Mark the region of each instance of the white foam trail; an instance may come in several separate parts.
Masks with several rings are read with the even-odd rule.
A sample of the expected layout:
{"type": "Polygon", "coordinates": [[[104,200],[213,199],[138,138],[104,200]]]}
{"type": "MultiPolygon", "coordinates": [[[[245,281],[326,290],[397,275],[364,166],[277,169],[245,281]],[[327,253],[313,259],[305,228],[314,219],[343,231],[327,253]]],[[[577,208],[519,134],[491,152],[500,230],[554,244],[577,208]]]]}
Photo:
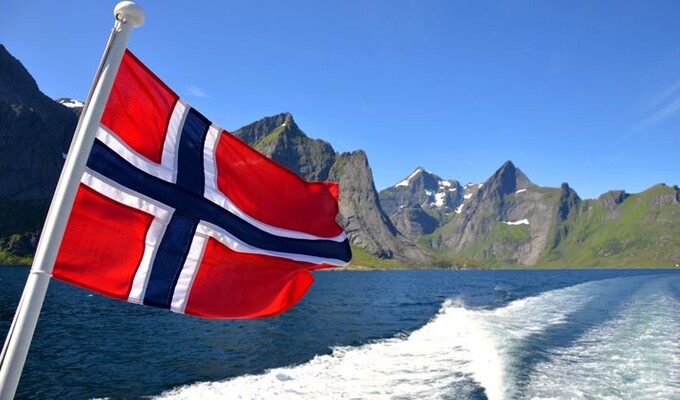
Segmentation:
{"type": "Polygon", "coordinates": [[[538,364],[530,380],[524,397],[535,399],[569,398],[628,399],[680,399],[680,314],[680,302],[669,293],[666,277],[648,281],[637,290],[626,306],[615,319],[599,326],[583,335],[569,348],[552,350],[551,360],[538,364]]]}
{"type": "Polygon", "coordinates": [[[609,287],[616,286],[615,280],[591,282],[545,293],[538,296],[515,301],[502,308],[490,310],[467,309],[459,300],[447,300],[437,315],[426,325],[404,338],[394,338],[360,346],[335,348],[331,355],[318,356],[302,365],[272,369],[260,375],[246,375],[222,382],[200,383],[175,389],[160,396],[164,399],[228,398],[233,399],[331,399],[360,398],[381,399],[404,398],[437,399],[455,394],[465,396],[473,382],[482,387],[490,400],[499,400],[517,397],[514,376],[521,345],[527,336],[539,334],[549,328],[566,322],[568,317],[582,308],[595,296],[600,295],[609,287]]]}

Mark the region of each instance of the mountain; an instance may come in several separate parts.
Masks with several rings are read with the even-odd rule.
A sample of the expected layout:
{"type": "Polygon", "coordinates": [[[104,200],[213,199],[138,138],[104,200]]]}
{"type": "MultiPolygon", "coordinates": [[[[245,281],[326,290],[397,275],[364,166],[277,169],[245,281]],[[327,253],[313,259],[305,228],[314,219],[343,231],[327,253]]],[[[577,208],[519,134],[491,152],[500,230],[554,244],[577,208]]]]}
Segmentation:
{"type": "Polygon", "coordinates": [[[456,200],[458,205],[452,213],[450,204],[446,206],[436,199],[443,198],[443,189],[455,188],[454,180],[444,180],[420,168],[392,188],[380,192],[386,211],[396,226],[401,229],[447,264],[460,265],[471,260],[477,265],[496,266],[553,266],[557,267],[638,266],[673,266],[680,262],[680,188],[657,185],[639,194],[629,194],[622,191],[609,191],[596,200],[582,200],[566,182],[558,188],[536,186],[513,162],[507,161],[487,181],[479,185],[467,185],[469,192],[456,200]],[[407,219],[403,215],[418,216],[407,219]],[[450,187],[442,182],[451,182],[450,187]],[[422,218],[425,213],[430,219],[422,218]]]}
{"type": "Polygon", "coordinates": [[[489,178],[471,199],[458,218],[454,219],[440,229],[432,243],[447,247],[457,254],[476,259],[483,259],[490,263],[532,265],[536,264],[546,246],[557,223],[560,200],[563,191],[568,195],[571,189],[566,185],[559,189],[541,188],[535,185],[511,162],[506,162],[494,175],[489,178]]]}
{"type": "Polygon", "coordinates": [[[445,219],[447,214],[452,212],[462,205],[464,200],[464,188],[456,180],[445,180],[419,166],[415,171],[406,178],[395,185],[380,192],[380,201],[383,209],[400,232],[410,239],[416,239],[423,235],[432,233],[445,219]]]}
{"type": "Polygon", "coordinates": [[[64,161],[63,154],[67,151],[78,117],[69,109],[55,102],[40,91],[35,81],[21,63],[10,54],[4,46],[0,45],[0,210],[0,236],[37,230],[41,227],[59,175],[64,161]]]}
{"type": "Polygon", "coordinates": [[[362,150],[338,154],[328,142],[309,138],[298,126],[289,112],[277,115],[265,118],[236,130],[233,134],[267,156],[282,164],[298,175],[307,180],[328,180],[340,183],[339,221],[348,234],[351,244],[381,258],[394,258],[407,263],[428,264],[432,259],[419,247],[402,235],[394,226],[382,209],[366,154],[362,150]]]}

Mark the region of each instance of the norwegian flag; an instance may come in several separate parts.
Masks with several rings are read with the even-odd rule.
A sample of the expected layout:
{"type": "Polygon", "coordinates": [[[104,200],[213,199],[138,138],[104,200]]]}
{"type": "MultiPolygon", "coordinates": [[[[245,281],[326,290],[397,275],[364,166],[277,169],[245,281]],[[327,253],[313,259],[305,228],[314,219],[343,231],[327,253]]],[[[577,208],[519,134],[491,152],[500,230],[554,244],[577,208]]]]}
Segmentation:
{"type": "Polygon", "coordinates": [[[209,318],[250,318],[272,316],[286,311],[301,299],[313,282],[311,270],[346,265],[352,257],[346,235],[336,221],[338,210],[338,186],[329,182],[306,182],[215,125],[183,101],[132,54],[126,51],[103,115],[79,188],[53,272],[56,278],[114,298],[209,318]]]}

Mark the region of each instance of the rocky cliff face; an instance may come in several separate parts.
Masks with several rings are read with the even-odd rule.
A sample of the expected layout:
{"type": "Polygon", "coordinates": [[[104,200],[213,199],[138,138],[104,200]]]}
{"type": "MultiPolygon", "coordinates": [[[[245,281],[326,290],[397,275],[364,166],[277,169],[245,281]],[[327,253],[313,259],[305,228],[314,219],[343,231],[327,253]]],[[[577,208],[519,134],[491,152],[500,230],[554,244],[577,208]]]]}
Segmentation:
{"type": "Polygon", "coordinates": [[[464,208],[459,218],[452,222],[452,232],[441,239],[442,243],[456,252],[472,258],[507,264],[533,265],[546,247],[549,232],[554,228],[554,218],[557,213],[559,197],[554,189],[550,190],[538,188],[518,169],[510,162],[506,162],[492,177],[488,179],[464,208]]]}
{"type": "Polygon", "coordinates": [[[0,44],[0,189],[0,207],[4,210],[12,210],[0,216],[0,236],[18,232],[34,231],[40,228],[64,161],[63,154],[67,151],[78,117],[67,108],[58,104],[40,92],[36,83],[24,67],[0,44]]]}
{"type": "Polygon", "coordinates": [[[428,263],[431,259],[425,252],[401,235],[382,210],[366,154],[362,151],[337,154],[328,142],[308,138],[297,125],[290,113],[285,113],[263,119],[239,129],[234,134],[264,154],[285,166],[306,180],[328,180],[340,183],[339,221],[346,230],[352,245],[359,247],[374,255],[384,258],[392,258],[411,263],[428,263]]]}

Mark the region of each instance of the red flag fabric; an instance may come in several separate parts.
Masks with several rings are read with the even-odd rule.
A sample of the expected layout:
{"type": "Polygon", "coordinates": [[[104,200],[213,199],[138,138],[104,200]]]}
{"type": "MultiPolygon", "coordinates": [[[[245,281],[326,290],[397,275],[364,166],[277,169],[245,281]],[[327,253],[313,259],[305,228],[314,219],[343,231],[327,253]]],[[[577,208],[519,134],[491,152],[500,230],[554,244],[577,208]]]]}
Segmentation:
{"type": "Polygon", "coordinates": [[[53,272],[55,278],[114,298],[209,318],[251,318],[272,316],[286,311],[302,298],[313,282],[311,270],[345,265],[352,259],[347,236],[335,220],[338,210],[338,186],[329,182],[306,182],[215,125],[181,99],[130,52],[126,51],[105,110],[75,201],[53,272]]]}

